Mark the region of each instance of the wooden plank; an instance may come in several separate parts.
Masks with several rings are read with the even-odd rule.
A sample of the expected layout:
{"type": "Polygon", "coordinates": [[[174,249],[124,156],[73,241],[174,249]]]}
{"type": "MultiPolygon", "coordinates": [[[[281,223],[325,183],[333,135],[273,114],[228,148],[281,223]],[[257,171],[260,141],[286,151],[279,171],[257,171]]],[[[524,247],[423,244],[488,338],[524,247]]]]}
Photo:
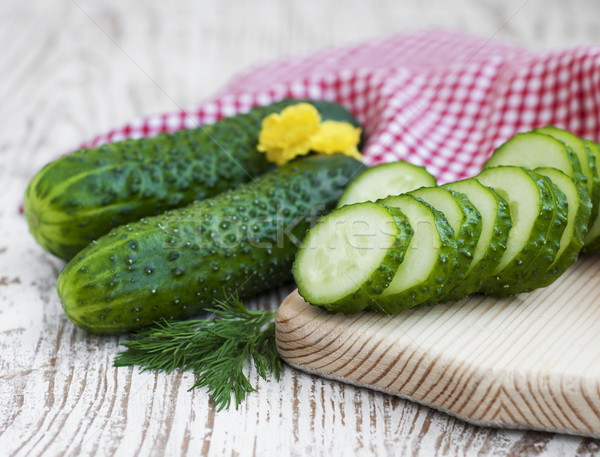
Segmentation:
{"type": "MultiPolygon", "coordinates": [[[[0,1],[0,96],[2,100],[0,150],[0,359],[0,454],[13,456],[96,455],[212,455],[264,456],[269,455],[408,455],[428,457],[446,455],[589,455],[598,452],[600,441],[562,435],[476,427],[417,404],[385,394],[309,375],[286,366],[280,383],[261,381],[253,370],[249,380],[259,389],[236,411],[214,413],[205,391],[187,392],[194,379],[189,373],[155,374],[111,367],[120,339],[87,335],[67,321],[55,293],[56,277],[64,264],[41,251],[28,234],[26,224],[17,210],[29,178],[48,161],[93,136],[147,114],[176,110],[178,106],[193,106],[210,96],[233,74],[261,61],[421,27],[441,26],[538,48],[600,42],[599,3],[593,0],[526,2],[519,0],[462,0],[411,2],[347,0],[343,3],[306,0],[299,2],[274,2],[269,0],[202,2],[143,0],[120,1],[64,0],[0,1]]],[[[248,306],[274,309],[292,289],[288,286],[248,302],[248,306]]]]}
{"type": "Polygon", "coordinates": [[[277,312],[277,344],[281,355],[288,364],[308,372],[397,395],[444,411],[475,424],[500,427],[533,429],[600,437],[600,317],[600,256],[589,256],[578,261],[557,281],[547,288],[505,299],[480,296],[472,296],[462,301],[412,309],[390,316],[369,312],[353,315],[333,314],[309,304],[295,290],[286,299],[277,312]]]}

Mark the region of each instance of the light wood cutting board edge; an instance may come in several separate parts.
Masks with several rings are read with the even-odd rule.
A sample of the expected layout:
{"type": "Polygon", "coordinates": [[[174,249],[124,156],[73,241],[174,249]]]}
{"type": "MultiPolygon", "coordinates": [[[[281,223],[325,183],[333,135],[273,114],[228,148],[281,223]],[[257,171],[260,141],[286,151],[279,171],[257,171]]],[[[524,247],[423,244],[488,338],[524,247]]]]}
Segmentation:
{"type": "MultiPolygon", "coordinates": [[[[350,376],[340,375],[340,370],[322,369],[330,364],[318,364],[310,357],[318,353],[318,360],[340,357],[332,347],[343,327],[355,322],[377,321],[388,317],[372,313],[362,313],[353,316],[333,315],[306,303],[295,290],[284,300],[277,313],[276,321],[278,350],[284,361],[296,369],[333,380],[371,389],[393,395],[425,405],[476,425],[513,429],[530,429],[594,437],[600,437],[600,378],[582,379],[563,376],[559,379],[538,376],[543,385],[533,385],[534,397],[541,400],[541,405],[529,405],[523,409],[529,409],[533,414],[518,410],[530,401],[528,392],[522,392],[522,386],[531,387],[531,373],[482,370],[462,361],[462,369],[459,376],[468,380],[463,386],[455,387],[446,400],[438,400],[445,393],[435,390],[436,384],[444,378],[453,376],[438,367],[451,367],[455,361],[445,354],[426,352],[433,365],[418,375],[414,383],[404,382],[405,386],[399,390],[385,388],[378,383],[360,382],[371,374],[354,370],[350,376]],[[578,413],[578,408],[588,408],[587,416],[578,413]],[[565,402],[572,411],[564,411],[561,405],[565,402]],[[515,387],[507,391],[508,380],[515,387]],[[462,404],[461,408],[456,409],[455,404],[462,404]],[[590,420],[590,408],[594,412],[590,420]],[[593,394],[590,399],[590,387],[593,394]]],[[[600,270],[600,263],[597,255],[580,261],[566,273],[570,275],[595,274],[587,270],[600,270]]],[[[394,361],[395,367],[383,367],[384,371],[396,369],[398,378],[409,367],[415,351],[405,349],[394,361]]],[[[385,352],[385,347],[378,353],[376,344],[367,357],[360,358],[360,354],[352,354],[359,358],[358,366],[385,352]]],[[[558,284],[532,293],[551,296],[558,284]]],[[[414,365],[410,371],[409,380],[420,367],[412,361],[414,365]]],[[[371,371],[378,369],[376,361],[369,367],[371,371]]],[[[357,362],[346,355],[346,364],[357,362]]],[[[377,377],[386,379],[384,373],[377,377]]]]}
{"type": "MultiPolygon", "coordinates": [[[[366,384],[350,381],[342,377],[336,376],[313,370],[301,364],[295,363],[284,359],[286,363],[293,368],[309,374],[319,376],[329,380],[340,382],[362,388],[365,388],[386,394],[392,395],[436,410],[474,425],[486,427],[493,427],[505,429],[516,429],[527,430],[532,428],[527,426],[508,426],[504,424],[473,420],[468,417],[458,415],[449,410],[438,407],[419,400],[413,397],[394,392],[366,384]]],[[[576,435],[578,434],[567,431],[563,431],[555,430],[555,432],[576,435]]],[[[599,437],[600,435],[590,434],[585,436],[599,437]]],[[[547,432],[552,430],[543,430],[547,432]]]]}

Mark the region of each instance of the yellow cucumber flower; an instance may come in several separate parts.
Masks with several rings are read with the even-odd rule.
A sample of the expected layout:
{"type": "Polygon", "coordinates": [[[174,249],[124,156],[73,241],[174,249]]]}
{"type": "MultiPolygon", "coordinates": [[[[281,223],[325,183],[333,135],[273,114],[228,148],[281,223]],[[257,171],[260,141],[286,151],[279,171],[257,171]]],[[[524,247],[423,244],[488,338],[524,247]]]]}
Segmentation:
{"type": "Polygon", "coordinates": [[[322,121],[318,111],[311,103],[299,103],[285,108],[279,113],[270,114],[263,119],[257,150],[266,153],[267,161],[282,165],[292,160],[298,156],[305,155],[312,151],[321,154],[331,154],[340,153],[351,156],[359,160],[361,156],[357,148],[360,139],[361,129],[346,122],[334,121],[322,121]]]}
{"type": "Polygon", "coordinates": [[[313,105],[306,103],[300,103],[285,108],[279,113],[270,114],[263,119],[261,131],[259,137],[258,151],[265,152],[268,161],[282,165],[300,155],[307,155],[311,148],[311,137],[319,131],[320,115],[318,111],[313,105]]]}
{"type": "Polygon", "coordinates": [[[341,153],[355,158],[360,160],[361,156],[357,147],[360,140],[361,129],[346,122],[332,121],[325,121],[321,123],[319,131],[313,136],[311,149],[322,154],[330,154],[341,153]]]}

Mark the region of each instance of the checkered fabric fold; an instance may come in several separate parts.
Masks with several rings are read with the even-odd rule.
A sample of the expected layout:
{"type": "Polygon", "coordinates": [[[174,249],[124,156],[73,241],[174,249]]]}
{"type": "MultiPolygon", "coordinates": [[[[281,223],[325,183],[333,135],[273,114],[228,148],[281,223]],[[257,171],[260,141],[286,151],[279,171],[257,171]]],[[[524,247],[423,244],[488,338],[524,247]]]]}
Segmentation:
{"type": "Polygon", "coordinates": [[[496,146],[516,133],[539,126],[552,124],[596,141],[600,140],[600,47],[586,46],[536,53],[514,46],[455,33],[429,30],[379,39],[355,45],[325,50],[308,56],[282,59],[254,67],[232,79],[216,96],[196,108],[167,114],[149,116],[97,137],[81,146],[88,147],[123,139],[154,135],[160,132],[195,127],[287,97],[323,99],[339,102],[349,109],[364,126],[367,140],[363,153],[367,164],[404,160],[424,166],[442,183],[475,175],[496,146]]]}

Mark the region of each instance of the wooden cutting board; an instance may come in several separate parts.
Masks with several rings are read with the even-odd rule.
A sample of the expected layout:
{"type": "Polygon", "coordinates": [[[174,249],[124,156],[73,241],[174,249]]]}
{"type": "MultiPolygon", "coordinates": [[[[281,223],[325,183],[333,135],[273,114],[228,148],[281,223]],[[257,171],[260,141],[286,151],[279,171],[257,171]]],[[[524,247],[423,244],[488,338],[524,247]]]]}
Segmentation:
{"type": "Polygon", "coordinates": [[[600,437],[600,254],[581,259],[550,287],[507,299],[473,296],[460,302],[412,309],[389,316],[366,312],[354,315],[331,314],[309,304],[295,291],[286,298],[277,312],[277,345],[283,360],[296,368],[330,378],[386,392],[442,410],[473,423],[490,426],[544,430],[600,437]]]}

